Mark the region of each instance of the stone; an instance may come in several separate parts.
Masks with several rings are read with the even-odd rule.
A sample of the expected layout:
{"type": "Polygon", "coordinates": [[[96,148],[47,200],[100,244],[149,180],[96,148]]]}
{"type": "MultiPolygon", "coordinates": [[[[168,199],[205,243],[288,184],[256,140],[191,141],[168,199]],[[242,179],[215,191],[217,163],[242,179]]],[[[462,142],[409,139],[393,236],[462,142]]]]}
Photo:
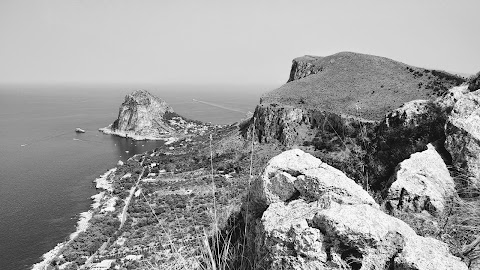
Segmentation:
{"type": "Polygon", "coordinates": [[[435,100],[435,103],[442,107],[445,111],[450,112],[457,101],[464,95],[469,93],[470,91],[467,84],[462,84],[462,85],[454,87],[448,90],[444,96],[440,97],[435,100]]]}
{"type": "Polygon", "coordinates": [[[456,169],[473,178],[475,184],[480,184],[480,90],[463,95],[455,104],[446,124],[445,131],[446,136],[445,147],[452,157],[452,161],[453,165],[456,169]]]}
{"type": "Polygon", "coordinates": [[[284,152],[276,156],[269,161],[260,178],[256,180],[253,197],[253,200],[265,208],[272,203],[288,201],[298,195],[309,200],[318,200],[325,196],[331,196],[335,201],[339,201],[343,203],[364,203],[369,204],[375,207],[379,207],[375,201],[361,187],[339,170],[332,167],[311,155],[299,149],[293,149],[284,152]]]}
{"type": "Polygon", "coordinates": [[[309,202],[299,199],[287,203],[277,202],[270,205],[256,226],[255,244],[257,269],[386,269],[389,265],[394,264],[394,269],[429,270],[439,269],[458,270],[467,269],[466,265],[458,258],[450,254],[448,247],[445,243],[431,238],[418,236],[406,223],[381,211],[367,204],[357,204],[351,205],[339,204],[333,201],[326,203],[309,202]]]}
{"type": "Polygon", "coordinates": [[[468,89],[471,91],[475,91],[480,89],[480,72],[477,73],[477,74],[471,77],[468,81],[469,82],[468,89]]]}
{"type": "Polygon", "coordinates": [[[447,244],[434,239],[417,235],[415,231],[404,222],[381,211],[378,206],[368,194],[359,192],[360,187],[340,172],[301,150],[296,149],[283,152],[271,160],[258,180],[266,183],[255,187],[263,187],[262,192],[270,192],[270,196],[264,196],[266,207],[260,216],[250,222],[255,230],[248,229],[249,246],[253,247],[255,269],[314,269],[318,270],[335,269],[358,269],[362,270],[379,269],[438,270],[466,270],[467,266],[461,260],[450,253],[447,244]],[[272,180],[277,182],[275,189],[268,189],[272,180]],[[276,193],[276,190],[285,190],[290,190],[286,193],[276,193]],[[289,199],[283,200],[289,196],[284,194],[294,194],[289,199]]]}
{"type": "Polygon", "coordinates": [[[388,208],[398,209],[402,211],[419,212],[426,210],[433,214],[437,214],[442,213],[445,208],[446,199],[455,194],[455,184],[442,158],[432,144],[428,144],[425,151],[412,154],[409,159],[405,160],[398,165],[395,173],[389,181],[391,184],[388,190],[388,194],[386,199],[388,208]]]}
{"type": "Polygon", "coordinates": [[[255,242],[256,250],[256,260],[261,261],[260,265],[270,265],[272,269],[324,269],[320,267],[327,261],[327,255],[323,241],[323,236],[319,230],[314,228],[309,227],[307,221],[312,219],[315,213],[320,209],[316,203],[308,203],[302,200],[296,200],[286,206],[281,202],[272,203],[266,212],[265,211],[256,229],[257,241],[255,242]]]}

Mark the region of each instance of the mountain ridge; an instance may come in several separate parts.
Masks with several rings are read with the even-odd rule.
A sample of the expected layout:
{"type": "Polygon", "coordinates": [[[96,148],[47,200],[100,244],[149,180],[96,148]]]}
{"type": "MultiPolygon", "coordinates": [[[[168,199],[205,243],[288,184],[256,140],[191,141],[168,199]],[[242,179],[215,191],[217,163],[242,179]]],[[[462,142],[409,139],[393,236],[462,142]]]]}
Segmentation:
{"type": "Polygon", "coordinates": [[[260,104],[271,103],[318,109],[365,118],[371,120],[379,120],[388,112],[411,100],[422,99],[432,99],[442,95],[450,88],[465,82],[464,78],[442,71],[432,70],[411,66],[385,57],[349,52],[341,52],[330,56],[320,57],[308,55],[293,59],[289,78],[286,84],[263,95],[260,104]]]}

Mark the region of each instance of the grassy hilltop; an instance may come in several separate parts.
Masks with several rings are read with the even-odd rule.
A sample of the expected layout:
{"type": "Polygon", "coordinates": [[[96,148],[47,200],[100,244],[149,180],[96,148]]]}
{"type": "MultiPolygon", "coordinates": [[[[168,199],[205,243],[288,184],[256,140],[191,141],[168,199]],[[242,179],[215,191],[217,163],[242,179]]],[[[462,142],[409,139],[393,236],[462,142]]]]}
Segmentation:
{"type": "Polygon", "coordinates": [[[296,58],[293,65],[289,82],[277,89],[267,93],[261,98],[261,103],[275,103],[306,107],[313,107],[323,110],[357,116],[372,120],[380,120],[385,113],[397,108],[406,102],[417,99],[428,99],[442,95],[447,89],[465,82],[464,78],[441,71],[431,70],[415,67],[383,57],[349,52],[341,52],[327,57],[307,56],[296,58]],[[296,70],[300,67],[302,63],[307,63],[310,74],[305,77],[297,79],[292,78],[296,70]]]}

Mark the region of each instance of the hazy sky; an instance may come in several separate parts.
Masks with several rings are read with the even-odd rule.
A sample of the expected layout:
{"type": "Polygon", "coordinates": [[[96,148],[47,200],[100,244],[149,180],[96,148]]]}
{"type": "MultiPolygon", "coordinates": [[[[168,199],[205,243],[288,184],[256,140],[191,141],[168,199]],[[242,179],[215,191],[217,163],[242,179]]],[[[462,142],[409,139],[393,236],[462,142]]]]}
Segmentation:
{"type": "Polygon", "coordinates": [[[413,65],[466,73],[480,72],[480,0],[465,1],[418,0],[412,1],[332,1],[245,1],[210,1],[194,0],[190,1],[56,0],[0,0],[0,83],[115,83],[250,84],[282,84],[287,80],[292,58],[303,55],[328,55],[342,51],[352,51],[384,56],[413,65]]]}

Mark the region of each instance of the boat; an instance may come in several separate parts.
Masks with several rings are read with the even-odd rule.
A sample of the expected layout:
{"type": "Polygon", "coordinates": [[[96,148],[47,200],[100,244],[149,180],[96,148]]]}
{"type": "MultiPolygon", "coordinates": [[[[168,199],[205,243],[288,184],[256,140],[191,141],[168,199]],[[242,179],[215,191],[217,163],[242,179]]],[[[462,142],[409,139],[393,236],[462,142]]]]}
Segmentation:
{"type": "Polygon", "coordinates": [[[86,131],[80,128],[76,128],[75,131],[75,132],[80,133],[85,133],[86,131]]]}

